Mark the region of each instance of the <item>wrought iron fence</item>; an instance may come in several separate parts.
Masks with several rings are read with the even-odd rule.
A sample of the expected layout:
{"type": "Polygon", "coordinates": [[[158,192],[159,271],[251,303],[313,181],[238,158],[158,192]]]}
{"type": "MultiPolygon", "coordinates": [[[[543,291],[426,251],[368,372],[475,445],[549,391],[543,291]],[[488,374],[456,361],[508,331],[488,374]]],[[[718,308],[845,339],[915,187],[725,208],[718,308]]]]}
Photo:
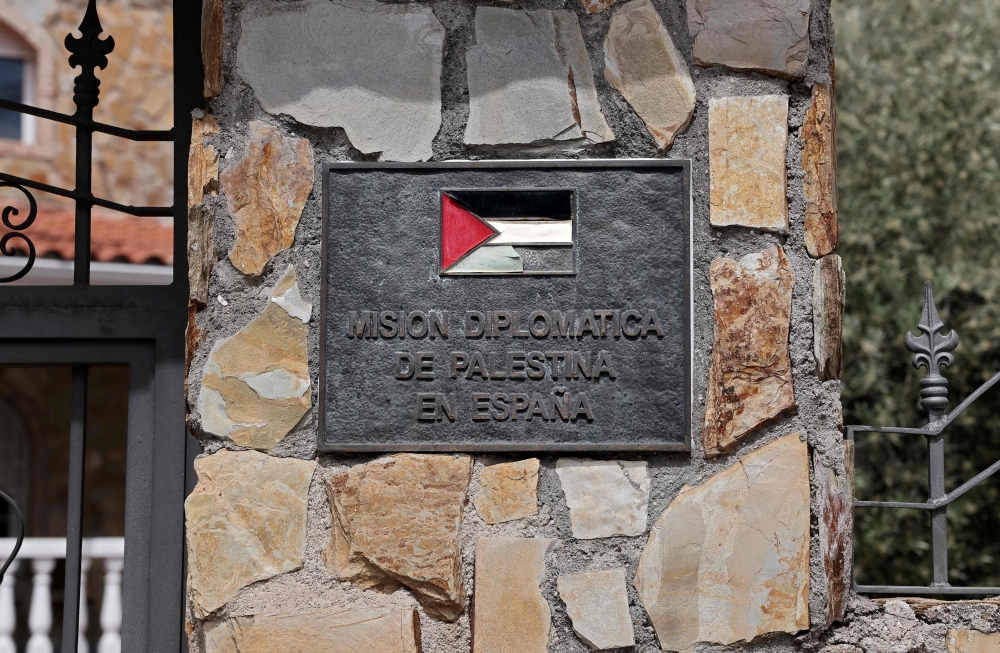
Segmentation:
{"type": "Polygon", "coordinates": [[[959,338],[954,329],[942,334],[944,326],[935,305],[931,282],[925,282],[924,304],[918,327],[922,334],[917,336],[907,332],[904,341],[906,348],[913,353],[913,366],[928,370],[920,383],[920,405],[928,414],[928,422],[923,428],[907,428],[864,426],[847,426],[846,439],[854,441],[857,433],[882,433],[923,436],[927,439],[929,495],[926,503],[854,500],[855,508],[917,509],[929,511],[931,517],[933,580],[929,586],[855,585],[856,591],[863,594],[924,595],[968,595],[1000,594],[1000,587],[955,587],[948,582],[948,544],[947,511],[950,504],[1000,470],[1000,460],[950,492],[945,488],[945,447],[944,430],[984,393],[1000,381],[1000,372],[992,377],[949,413],[945,412],[948,406],[948,381],[940,372],[953,363],[952,351],[958,346],[959,338]]]}
{"type": "Polygon", "coordinates": [[[75,114],[68,115],[0,98],[0,108],[74,126],[76,130],[75,158],[76,164],[75,188],[69,190],[0,172],[0,187],[14,188],[23,193],[29,204],[28,215],[16,223],[10,217],[20,215],[15,206],[6,206],[0,215],[3,223],[10,231],[0,238],[0,253],[12,257],[16,252],[10,241],[20,239],[29,252],[23,268],[14,274],[0,279],[0,283],[9,283],[22,278],[31,270],[36,258],[35,246],[26,231],[37,218],[37,204],[29,189],[75,200],[75,230],[74,285],[90,285],[91,208],[97,206],[136,216],[170,217],[174,215],[174,207],[134,207],[95,197],[92,192],[93,133],[101,133],[134,141],[174,142],[174,131],[130,130],[93,121],[93,112],[99,102],[100,82],[95,73],[96,69],[105,69],[109,63],[107,57],[114,49],[115,43],[113,37],[99,38],[103,31],[96,9],[96,0],[89,0],[83,20],[79,28],[82,37],[66,36],[65,47],[70,52],[69,63],[72,68],[81,67],[81,73],[75,79],[73,102],[76,107],[75,114]]]}

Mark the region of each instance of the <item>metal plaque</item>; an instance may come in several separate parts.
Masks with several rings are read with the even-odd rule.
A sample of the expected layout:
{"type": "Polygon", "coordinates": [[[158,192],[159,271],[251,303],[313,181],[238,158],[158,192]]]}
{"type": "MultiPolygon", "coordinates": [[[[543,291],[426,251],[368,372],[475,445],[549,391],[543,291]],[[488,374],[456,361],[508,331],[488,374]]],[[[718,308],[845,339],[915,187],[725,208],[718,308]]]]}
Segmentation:
{"type": "Polygon", "coordinates": [[[332,163],[324,169],[319,449],[330,452],[401,451],[686,451],[690,450],[691,340],[691,203],[689,162],[664,160],[541,160],[412,164],[332,163]]]}

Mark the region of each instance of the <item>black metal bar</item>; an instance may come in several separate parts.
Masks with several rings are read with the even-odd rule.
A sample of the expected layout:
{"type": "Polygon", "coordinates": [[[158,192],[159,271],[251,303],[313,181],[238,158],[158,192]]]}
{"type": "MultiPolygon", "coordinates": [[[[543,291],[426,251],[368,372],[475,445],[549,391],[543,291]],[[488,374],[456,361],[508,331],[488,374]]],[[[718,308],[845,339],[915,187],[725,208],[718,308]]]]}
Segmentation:
{"type": "Polygon", "coordinates": [[[892,586],[870,585],[855,585],[856,592],[863,594],[889,594],[897,596],[914,595],[989,595],[1000,594],[1000,587],[957,587],[949,586],[945,587],[935,586],[892,586]]]}
{"type": "Polygon", "coordinates": [[[933,510],[939,506],[929,503],[901,502],[864,501],[857,501],[853,504],[857,507],[884,508],[914,509],[933,510]]]}
{"type": "Polygon", "coordinates": [[[102,133],[137,142],[170,142],[174,140],[174,130],[132,130],[118,127],[95,121],[85,119],[75,115],[68,115],[0,98],[0,109],[31,115],[56,122],[87,128],[92,131],[102,133]]]}
{"type": "Polygon", "coordinates": [[[88,366],[78,365],[73,367],[72,382],[69,463],[69,477],[67,515],[63,628],[61,653],[76,653],[79,633],[80,590],[81,576],[83,499],[85,480],[85,468],[88,366]]]}
{"type": "MultiPolygon", "coordinates": [[[[92,201],[77,199],[75,211],[74,285],[90,285],[90,261],[92,201]]],[[[87,128],[78,126],[76,130],[76,183],[75,192],[85,196],[92,196],[92,142],[93,132],[87,128]]],[[[79,107],[79,112],[92,113],[92,108],[79,107]]]]}
{"type": "Polygon", "coordinates": [[[66,190],[61,188],[0,172],[0,181],[18,185],[63,197],[89,203],[93,205],[131,215],[142,217],[172,217],[174,213],[174,207],[142,207],[128,206],[75,191],[66,190]]]}

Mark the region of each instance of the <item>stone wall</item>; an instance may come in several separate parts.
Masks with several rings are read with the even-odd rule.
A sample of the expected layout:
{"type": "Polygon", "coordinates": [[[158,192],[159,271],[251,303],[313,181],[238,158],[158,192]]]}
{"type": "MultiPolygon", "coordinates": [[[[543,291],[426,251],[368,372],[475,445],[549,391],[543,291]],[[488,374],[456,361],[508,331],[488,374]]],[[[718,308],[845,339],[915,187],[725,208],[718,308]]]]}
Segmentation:
{"type": "MultiPolygon", "coordinates": [[[[593,650],[917,651],[982,651],[976,638],[921,621],[919,649],[890,634],[893,648],[868,646],[864,629],[885,628],[897,606],[848,601],[853,451],[842,442],[839,390],[843,274],[838,247],[832,84],[832,32],[826,0],[538,0],[521,4],[445,0],[402,4],[357,0],[205,0],[203,42],[210,113],[197,115],[189,188],[192,298],[188,334],[190,423],[203,445],[197,488],[188,500],[190,640],[193,651],[352,650],[500,653],[571,652],[593,650]],[[321,165],[328,161],[530,158],[690,158],[694,206],[694,426],[691,454],[572,457],[513,455],[332,456],[316,454],[320,295],[321,165]]],[[[976,605],[985,617],[954,621],[957,629],[997,630],[991,606],[976,605]]]]}

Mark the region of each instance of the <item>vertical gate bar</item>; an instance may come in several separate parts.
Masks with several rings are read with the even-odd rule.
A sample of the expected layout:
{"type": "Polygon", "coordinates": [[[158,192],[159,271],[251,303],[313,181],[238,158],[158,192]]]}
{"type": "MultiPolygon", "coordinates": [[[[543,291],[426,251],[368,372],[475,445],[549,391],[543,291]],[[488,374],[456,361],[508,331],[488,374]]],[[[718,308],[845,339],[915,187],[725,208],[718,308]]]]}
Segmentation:
{"type": "MultiPolygon", "coordinates": [[[[933,570],[933,581],[932,586],[944,586],[948,584],[947,516],[947,505],[931,510],[933,570]]],[[[941,433],[928,437],[928,456],[930,500],[934,501],[943,498],[946,494],[945,483],[944,437],[941,433]]]]}
{"type": "Polygon", "coordinates": [[[82,514],[85,477],[85,467],[88,366],[78,365],[73,367],[72,378],[72,387],[69,462],[69,481],[67,515],[65,573],[62,644],[59,653],[77,653],[79,621],[82,544],[82,514]]]}
{"type": "MultiPolygon", "coordinates": [[[[74,285],[89,285],[90,279],[91,218],[93,204],[76,199],[75,222],[74,285]]],[[[76,130],[76,191],[90,195],[92,191],[92,159],[93,133],[90,129],[78,126],[76,130]]],[[[77,115],[92,120],[93,107],[78,106],[77,115]]]]}

